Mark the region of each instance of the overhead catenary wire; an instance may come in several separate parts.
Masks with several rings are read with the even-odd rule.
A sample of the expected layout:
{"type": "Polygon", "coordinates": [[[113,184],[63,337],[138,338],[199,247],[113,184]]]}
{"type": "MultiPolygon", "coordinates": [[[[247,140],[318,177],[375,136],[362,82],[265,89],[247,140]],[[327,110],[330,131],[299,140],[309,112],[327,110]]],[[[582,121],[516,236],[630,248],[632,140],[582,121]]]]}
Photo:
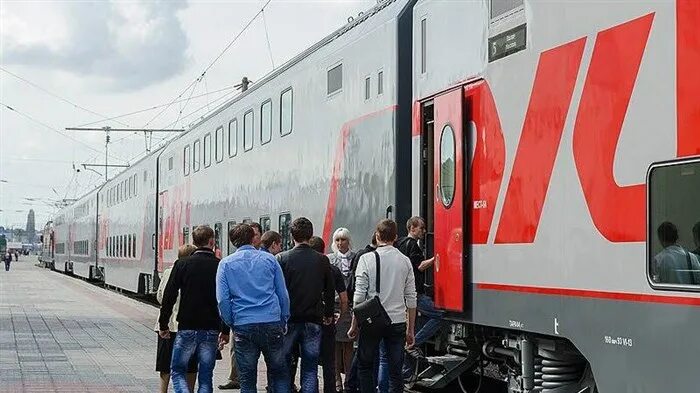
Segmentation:
{"type": "MultiPolygon", "coordinates": [[[[82,106],[63,97],[48,90],[29,80],[6,69],[0,66],[0,70],[18,79],[43,92],[48,95],[72,106],[76,108],[97,116],[103,117],[102,121],[110,117],[82,106]]],[[[120,121],[116,121],[123,125],[128,127],[129,125],[120,121]]]]}
{"type": "MultiPolygon", "coordinates": [[[[45,128],[54,132],[77,143],[82,145],[95,152],[102,154],[106,152],[97,149],[88,144],[65,133],[60,130],[53,127],[13,107],[2,102],[0,102],[0,105],[9,110],[16,113],[21,116],[36,124],[38,124],[45,128]]],[[[112,155],[109,156],[120,161],[127,162],[123,159],[112,155]]]]}
{"type": "MultiPolygon", "coordinates": [[[[97,121],[87,123],[76,126],[75,128],[85,127],[89,126],[106,121],[109,121],[147,112],[160,108],[164,107],[168,105],[168,103],[164,103],[150,107],[130,112],[116,116],[97,121]]],[[[191,99],[195,99],[210,95],[216,94],[224,91],[234,89],[236,85],[231,85],[205,94],[201,94],[191,97],[191,99]]],[[[173,103],[178,103],[186,101],[188,99],[182,99],[173,103]]]]}
{"type": "Polygon", "coordinates": [[[203,70],[200,75],[187,85],[187,87],[157,114],[150,119],[143,127],[144,128],[150,124],[159,117],[177,100],[181,98],[192,86],[200,81],[206,74],[221,58],[242,35],[264,11],[266,7],[270,4],[271,0],[267,0],[260,9],[232,39],[223,49],[203,70]]]}
{"type": "Polygon", "coordinates": [[[265,34],[267,45],[268,52],[273,70],[275,69],[275,65],[269,36],[268,27],[267,25],[264,10],[262,13],[262,19],[264,27],[265,34]]]}

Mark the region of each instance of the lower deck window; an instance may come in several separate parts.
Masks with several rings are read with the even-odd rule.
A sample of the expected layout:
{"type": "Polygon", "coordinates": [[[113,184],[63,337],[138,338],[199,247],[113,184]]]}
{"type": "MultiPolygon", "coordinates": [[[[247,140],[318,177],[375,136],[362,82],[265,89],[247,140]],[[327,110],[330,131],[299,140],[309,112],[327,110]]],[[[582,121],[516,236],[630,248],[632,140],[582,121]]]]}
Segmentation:
{"type": "Polygon", "coordinates": [[[700,160],[694,159],[661,164],[654,166],[649,173],[648,183],[649,195],[649,223],[647,240],[649,276],[653,286],[676,290],[680,286],[700,291],[700,160]]]}

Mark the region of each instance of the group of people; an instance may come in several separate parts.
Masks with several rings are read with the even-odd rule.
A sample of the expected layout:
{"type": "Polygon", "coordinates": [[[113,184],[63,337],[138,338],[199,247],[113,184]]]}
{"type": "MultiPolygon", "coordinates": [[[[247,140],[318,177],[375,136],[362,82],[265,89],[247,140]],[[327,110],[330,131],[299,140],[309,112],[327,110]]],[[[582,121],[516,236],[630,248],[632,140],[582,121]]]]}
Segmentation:
{"type": "Polygon", "coordinates": [[[657,235],[660,243],[663,248],[654,258],[654,261],[651,267],[651,274],[652,278],[656,283],[663,284],[690,285],[700,285],[700,222],[696,223],[691,230],[693,239],[696,249],[692,251],[686,250],[683,246],[678,243],[679,239],[679,232],[677,226],[671,222],[665,221],[658,226],[657,231],[657,235]]]}
{"type": "Polygon", "coordinates": [[[155,369],[161,373],[161,391],[167,391],[170,378],[176,392],[192,392],[197,378],[200,392],[211,392],[214,365],[225,345],[230,344],[232,361],[229,379],[220,389],[240,389],[243,393],[257,392],[257,366],[261,353],[264,358],[269,392],[282,393],[297,391],[294,381],[298,363],[300,367],[300,392],[318,392],[318,365],[322,365],[323,393],[348,392],[402,392],[405,378],[413,374],[415,356],[405,356],[432,337],[441,328],[442,312],[435,309],[425,285],[425,272],[433,266],[433,258],[426,259],[418,240],[425,235],[425,222],[418,216],[407,221],[408,236],[398,239],[397,223],[388,219],[379,221],[368,245],[360,251],[353,251],[349,229],[339,228],[333,234],[330,254],[324,255],[326,247],[324,240],[314,235],[313,223],[302,216],[293,221],[290,228],[295,248],[282,252],[282,237],[275,231],[262,232],[258,223],[238,223],[227,234],[236,251],[221,260],[216,256],[214,231],[209,226],[199,226],[192,231],[193,245],[181,246],[174,266],[164,272],[157,295],[162,307],[155,329],[158,333],[158,351],[155,369]],[[371,299],[377,299],[390,319],[388,328],[380,330],[363,329],[352,309],[371,299]],[[416,309],[428,320],[415,335],[416,309]]]}

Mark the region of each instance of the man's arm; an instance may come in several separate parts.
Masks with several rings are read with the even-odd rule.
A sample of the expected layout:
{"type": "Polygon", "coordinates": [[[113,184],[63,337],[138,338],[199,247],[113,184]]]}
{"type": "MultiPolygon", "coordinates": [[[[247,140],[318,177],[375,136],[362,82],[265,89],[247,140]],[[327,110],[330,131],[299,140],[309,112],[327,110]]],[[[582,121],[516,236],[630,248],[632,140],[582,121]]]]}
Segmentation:
{"type": "MultiPolygon", "coordinates": [[[[218,309],[223,322],[228,326],[233,326],[231,299],[230,291],[225,271],[226,263],[219,263],[216,276],[216,297],[218,305],[218,309]]],[[[222,325],[222,332],[225,330],[222,325]]]]}
{"type": "Polygon", "coordinates": [[[367,297],[368,285],[369,280],[365,258],[361,258],[359,259],[355,275],[355,290],[353,298],[354,307],[365,301],[367,297]]]}
{"type": "Polygon", "coordinates": [[[179,263],[174,266],[171,272],[171,276],[167,283],[163,294],[162,303],[160,311],[159,323],[161,331],[169,331],[168,323],[172,314],[172,310],[177,299],[178,294],[181,287],[182,277],[182,268],[185,263],[179,263]]]}
{"type": "Polygon", "coordinates": [[[344,292],[339,293],[340,305],[340,310],[342,316],[348,312],[349,312],[348,295],[346,291],[342,291],[344,292]]]}
{"type": "Polygon", "coordinates": [[[332,271],[330,265],[329,259],[325,255],[321,255],[321,262],[323,266],[324,284],[323,300],[324,304],[324,318],[333,318],[334,312],[335,289],[335,285],[332,271]]]}
{"type": "Polygon", "coordinates": [[[417,295],[415,285],[415,278],[413,270],[410,266],[407,266],[408,270],[404,290],[404,295],[406,306],[408,310],[408,321],[406,333],[406,346],[411,348],[414,344],[415,338],[415,324],[417,301],[417,295]]]}
{"type": "Polygon", "coordinates": [[[281,268],[279,264],[275,260],[272,267],[274,271],[274,279],[275,291],[277,295],[279,301],[281,313],[281,321],[286,324],[290,316],[290,302],[288,292],[286,286],[285,279],[281,268]]]}

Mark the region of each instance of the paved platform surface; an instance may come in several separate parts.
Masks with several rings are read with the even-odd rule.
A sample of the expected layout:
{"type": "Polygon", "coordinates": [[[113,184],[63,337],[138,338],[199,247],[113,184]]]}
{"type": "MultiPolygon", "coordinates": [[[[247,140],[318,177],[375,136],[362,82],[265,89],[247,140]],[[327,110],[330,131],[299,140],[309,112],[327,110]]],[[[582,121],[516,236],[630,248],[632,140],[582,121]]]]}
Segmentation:
{"type": "MultiPolygon", "coordinates": [[[[9,273],[0,268],[0,392],[157,392],[159,388],[158,376],[154,369],[157,339],[153,327],[158,314],[157,308],[68,276],[35,266],[36,257],[26,257],[12,264],[9,273]]],[[[224,382],[229,373],[228,347],[223,351],[224,359],[217,362],[214,378],[214,386],[224,382]]],[[[265,385],[264,364],[261,360],[259,368],[258,387],[262,389],[265,385]]]]}

